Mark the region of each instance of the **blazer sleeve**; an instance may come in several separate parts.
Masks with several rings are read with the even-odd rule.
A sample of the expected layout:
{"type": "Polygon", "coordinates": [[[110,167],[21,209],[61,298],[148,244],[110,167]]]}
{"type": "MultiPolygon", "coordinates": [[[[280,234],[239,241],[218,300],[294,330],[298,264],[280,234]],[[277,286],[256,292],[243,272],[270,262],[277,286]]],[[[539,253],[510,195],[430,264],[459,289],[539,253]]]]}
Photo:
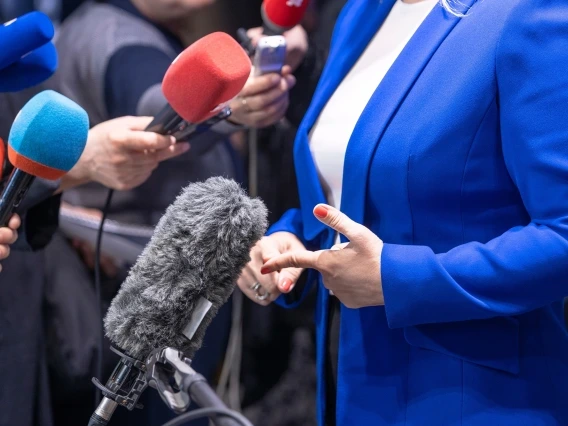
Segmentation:
{"type": "Polygon", "coordinates": [[[305,244],[303,236],[303,227],[301,209],[290,209],[284,213],[280,220],[273,224],[268,230],[266,234],[267,236],[273,234],[277,232],[289,232],[293,234],[301,240],[305,244]]]}
{"type": "Polygon", "coordinates": [[[510,175],[518,189],[531,220],[527,225],[513,228],[485,244],[473,242],[462,245],[442,254],[436,254],[428,247],[385,244],[381,259],[382,278],[387,318],[390,327],[403,327],[429,323],[450,322],[521,314],[560,300],[568,294],[567,266],[568,261],[568,103],[568,3],[564,0],[548,0],[531,2],[520,1],[507,19],[496,53],[496,70],[503,156],[510,175]]]}

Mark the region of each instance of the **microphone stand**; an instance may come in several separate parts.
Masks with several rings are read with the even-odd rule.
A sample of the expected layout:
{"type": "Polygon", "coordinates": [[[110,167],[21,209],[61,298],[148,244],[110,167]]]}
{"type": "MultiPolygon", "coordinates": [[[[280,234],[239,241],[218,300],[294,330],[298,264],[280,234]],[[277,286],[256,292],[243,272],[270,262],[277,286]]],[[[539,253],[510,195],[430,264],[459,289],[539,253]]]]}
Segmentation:
{"type": "Polygon", "coordinates": [[[154,350],[144,362],[135,359],[111,347],[112,351],[118,354],[121,358],[105,386],[96,378],[91,379],[95,386],[101,390],[104,397],[96,410],[91,417],[88,426],[107,426],[116,408],[121,405],[131,411],[135,408],[144,408],[138,401],[141,395],[148,386],[156,388],[162,399],[171,410],[179,414],[184,413],[188,410],[192,400],[210,414],[215,426],[254,426],[236,411],[229,410],[209,385],[204,377],[191,368],[191,360],[185,357],[181,351],[170,347],[154,350]]]}
{"type": "MultiPolygon", "coordinates": [[[[228,408],[208,384],[204,377],[191,368],[191,360],[185,357],[182,352],[173,348],[167,347],[153,351],[146,361],[146,376],[148,385],[156,389],[167,406],[175,412],[179,414],[186,412],[192,400],[196,402],[200,407],[216,409],[220,412],[226,412],[228,408]]],[[[227,416],[216,415],[211,419],[216,426],[253,426],[245,419],[239,421],[227,416]]]]}

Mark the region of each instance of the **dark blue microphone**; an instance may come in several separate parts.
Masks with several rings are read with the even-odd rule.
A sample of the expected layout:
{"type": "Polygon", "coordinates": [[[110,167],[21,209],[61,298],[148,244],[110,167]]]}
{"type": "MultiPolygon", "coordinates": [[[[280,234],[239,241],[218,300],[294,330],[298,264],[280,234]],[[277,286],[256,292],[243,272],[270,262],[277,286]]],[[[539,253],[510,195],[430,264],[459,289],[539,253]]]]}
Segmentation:
{"type": "Polygon", "coordinates": [[[0,26],[0,70],[20,60],[21,58],[51,41],[54,35],[54,28],[52,23],[48,16],[40,12],[32,12],[27,14],[6,23],[0,26]]]}
{"type": "Polygon", "coordinates": [[[57,68],[58,62],[58,58],[55,46],[50,41],[48,43],[33,51],[14,63],[0,70],[0,92],[17,92],[36,85],[46,80],[53,75],[57,68]]]}

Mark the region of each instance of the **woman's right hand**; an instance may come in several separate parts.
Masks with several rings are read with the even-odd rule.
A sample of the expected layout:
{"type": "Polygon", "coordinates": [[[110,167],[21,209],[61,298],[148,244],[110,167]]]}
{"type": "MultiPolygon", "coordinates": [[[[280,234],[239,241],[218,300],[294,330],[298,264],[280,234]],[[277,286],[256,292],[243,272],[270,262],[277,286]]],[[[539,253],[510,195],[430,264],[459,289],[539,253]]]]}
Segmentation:
{"type": "Polygon", "coordinates": [[[238,281],[238,286],[245,295],[258,304],[266,306],[276,299],[283,293],[288,293],[293,289],[303,270],[299,268],[288,268],[281,271],[265,275],[262,275],[261,270],[263,264],[270,259],[281,254],[306,250],[304,245],[294,234],[287,232],[277,232],[269,236],[263,238],[255,245],[251,251],[251,260],[244,269],[238,281]]]}

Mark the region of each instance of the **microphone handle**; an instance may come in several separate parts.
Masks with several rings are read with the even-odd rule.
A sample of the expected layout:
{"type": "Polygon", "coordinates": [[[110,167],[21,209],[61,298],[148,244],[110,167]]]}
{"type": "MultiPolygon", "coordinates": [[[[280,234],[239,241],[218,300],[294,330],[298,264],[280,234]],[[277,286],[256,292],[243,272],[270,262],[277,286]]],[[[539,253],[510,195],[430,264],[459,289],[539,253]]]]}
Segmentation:
{"type": "Polygon", "coordinates": [[[17,168],[15,168],[10,176],[7,184],[0,197],[0,226],[6,226],[15,210],[19,205],[29,189],[35,177],[17,168]]]}
{"type": "Polygon", "coordinates": [[[144,130],[164,135],[171,135],[175,137],[177,141],[188,141],[201,134],[209,130],[216,124],[227,119],[231,114],[231,110],[228,106],[223,108],[215,115],[200,123],[191,123],[183,120],[168,103],[162,110],[144,130]]]}
{"type": "Polygon", "coordinates": [[[282,35],[283,33],[283,31],[276,30],[275,28],[270,26],[265,23],[264,25],[263,23],[263,35],[266,36],[273,36],[282,35]]]}
{"type": "Polygon", "coordinates": [[[247,32],[244,28],[239,28],[237,31],[237,37],[241,45],[245,50],[249,56],[253,56],[255,52],[255,48],[252,43],[252,40],[248,37],[247,32]]]}
{"type": "MultiPolygon", "coordinates": [[[[183,386],[192,399],[199,407],[206,408],[215,408],[227,410],[228,408],[208,384],[204,377],[199,374],[194,374],[187,377],[184,381],[183,386]]],[[[212,422],[217,426],[241,426],[241,424],[232,418],[224,416],[218,416],[212,422]]]]}
{"type": "Polygon", "coordinates": [[[179,126],[183,120],[173,109],[168,103],[154,118],[152,122],[148,125],[145,131],[147,131],[165,135],[169,134],[179,126]]]}
{"type": "Polygon", "coordinates": [[[110,420],[114,412],[118,405],[116,402],[104,396],[101,402],[95,411],[91,416],[89,421],[88,426],[106,426],[110,420]]]}

